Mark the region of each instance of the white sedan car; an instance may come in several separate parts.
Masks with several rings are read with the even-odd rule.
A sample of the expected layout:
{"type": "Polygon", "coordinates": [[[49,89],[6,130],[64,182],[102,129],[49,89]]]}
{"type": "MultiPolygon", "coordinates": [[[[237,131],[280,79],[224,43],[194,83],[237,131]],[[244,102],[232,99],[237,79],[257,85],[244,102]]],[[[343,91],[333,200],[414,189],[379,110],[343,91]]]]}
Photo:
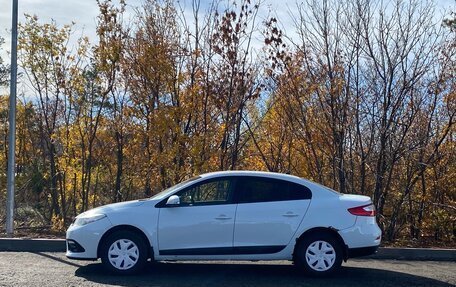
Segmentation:
{"type": "Polygon", "coordinates": [[[306,273],[317,276],[330,274],[339,268],[343,260],[354,257],[372,254],[376,252],[381,240],[381,231],[376,223],[375,210],[370,198],[365,196],[340,194],[326,187],[298,177],[275,173],[244,171],[229,171],[204,174],[176,185],[148,199],[112,204],[90,210],[79,215],[67,231],[67,257],[71,259],[94,260],[100,258],[107,269],[119,274],[132,274],[141,270],[149,258],[156,261],[175,260],[291,260],[306,273]]]}

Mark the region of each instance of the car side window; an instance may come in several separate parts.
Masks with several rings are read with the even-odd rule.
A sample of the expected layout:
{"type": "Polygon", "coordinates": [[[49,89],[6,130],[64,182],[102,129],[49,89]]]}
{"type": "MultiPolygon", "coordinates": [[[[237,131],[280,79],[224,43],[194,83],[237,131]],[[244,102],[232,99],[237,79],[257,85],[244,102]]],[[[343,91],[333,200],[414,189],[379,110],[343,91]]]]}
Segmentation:
{"type": "Polygon", "coordinates": [[[240,203],[268,202],[277,201],[311,199],[311,191],[306,187],[302,185],[282,180],[262,177],[241,177],[238,181],[236,189],[238,201],[240,203]]]}
{"type": "Polygon", "coordinates": [[[312,198],[312,194],[311,190],[307,187],[303,185],[292,182],[288,182],[289,186],[288,195],[289,200],[299,200],[310,199],[312,198]]]}
{"type": "Polygon", "coordinates": [[[231,202],[232,186],[231,179],[218,179],[196,184],[178,193],[180,200],[180,205],[186,206],[197,205],[224,204],[231,202]]]}

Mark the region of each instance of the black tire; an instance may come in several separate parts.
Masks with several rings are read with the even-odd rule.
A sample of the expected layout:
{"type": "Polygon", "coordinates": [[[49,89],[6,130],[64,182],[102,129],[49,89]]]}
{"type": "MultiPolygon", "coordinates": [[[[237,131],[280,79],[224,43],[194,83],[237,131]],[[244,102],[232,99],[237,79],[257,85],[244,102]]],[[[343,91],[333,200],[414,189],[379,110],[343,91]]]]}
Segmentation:
{"type": "Polygon", "coordinates": [[[315,232],[310,234],[298,242],[295,251],[294,258],[294,262],[297,267],[308,275],[316,277],[325,277],[334,274],[341,266],[343,258],[343,250],[339,240],[330,234],[326,233],[319,233],[315,232]],[[315,257],[312,254],[316,247],[320,253],[316,252],[315,257]],[[334,256],[334,260],[331,259],[333,254],[334,256]],[[309,254],[307,252],[309,247],[309,254]],[[317,260],[314,263],[313,260],[317,260]]]}
{"type": "Polygon", "coordinates": [[[117,231],[109,235],[101,244],[100,255],[101,260],[106,270],[112,273],[122,275],[127,275],[136,274],[143,271],[148,257],[147,244],[143,238],[135,232],[129,231],[124,231],[117,231]],[[115,249],[119,250],[123,248],[125,249],[118,252],[124,251],[125,253],[117,256],[112,254],[115,249]],[[120,262],[118,268],[110,261],[120,262]],[[111,255],[111,261],[110,258],[110,248],[113,248],[111,255]],[[127,266],[131,264],[133,266],[127,266]],[[119,257],[119,259],[115,258],[119,257]]]}

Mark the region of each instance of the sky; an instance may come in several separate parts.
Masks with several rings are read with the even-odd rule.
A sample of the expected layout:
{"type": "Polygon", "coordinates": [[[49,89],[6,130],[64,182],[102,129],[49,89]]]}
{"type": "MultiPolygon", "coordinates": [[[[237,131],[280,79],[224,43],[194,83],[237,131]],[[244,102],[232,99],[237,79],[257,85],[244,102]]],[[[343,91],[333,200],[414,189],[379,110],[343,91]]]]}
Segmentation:
{"type": "MultiPolygon", "coordinates": [[[[98,11],[96,0],[19,0],[19,22],[24,21],[24,14],[37,15],[41,22],[49,22],[52,18],[59,25],[69,24],[74,21],[76,24],[74,31],[75,38],[79,38],[80,35],[88,36],[91,41],[95,41],[96,37],[95,30],[96,18],[98,11]]],[[[270,10],[277,15],[282,25],[285,30],[292,30],[292,22],[289,16],[289,11],[292,10],[296,3],[302,2],[302,0],[263,0],[264,4],[261,9],[259,16],[265,18],[270,10]]],[[[11,43],[10,38],[11,24],[12,0],[0,0],[0,35],[5,39],[5,43],[0,51],[0,55],[3,59],[4,63],[10,63],[10,56],[8,53],[11,43]]],[[[440,13],[444,11],[456,11],[456,0],[435,0],[436,5],[440,13]]],[[[134,8],[140,6],[143,0],[126,0],[127,6],[127,18],[132,17],[134,8]]],[[[191,5],[192,0],[180,0],[182,7],[190,13],[191,5]]],[[[210,0],[200,0],[203,7],[209,5],[210,0]]],[[[343,1],[351,1],[349,0],[340,0],[343,1]]]]}
{"type": "MultiPolygon", "coordinates": [[[[96,39],[95,28],[98,11],[96,0],[19,0],[19,22],[25,21],[24,14],[37,15],[41,23],[55,20],[58,25],[70,24],[73,20],[76,24],[74,37],[83,34],[87,36],[92,40],[96,39]]],[[[1,55],[5,63],[10,61],[5,54],[6,50],[10,50],[10,36],[12,16],[12,0],[0,0],[0,35],[6,40],[1,55]]],[[[285,0],[279,1],[269,0],[265,0],[262,6],[262,13],[265,17],[269,9],[277,11],[277,14],[288,13],[288,5],[294,5],[295,0],[285,0]]],[[[131,18],[134,12],[134,8],[140,6],[143,0],[126,0],[127,6],[127,18],[131,18]]],[[[191,14],[191,0],[181,0],[181,6],[191,14]]],[[[202,11],[211,1],[207,0],[201,0],[202,11]]]]}

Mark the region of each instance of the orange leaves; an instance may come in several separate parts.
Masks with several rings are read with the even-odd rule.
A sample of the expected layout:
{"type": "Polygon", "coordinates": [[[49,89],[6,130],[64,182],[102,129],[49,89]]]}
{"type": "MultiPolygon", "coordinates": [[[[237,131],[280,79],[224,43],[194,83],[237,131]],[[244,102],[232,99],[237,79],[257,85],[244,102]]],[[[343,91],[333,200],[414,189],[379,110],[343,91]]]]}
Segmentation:
{"type": "MultiPolygon", "coordinates": [[[[379,37],[379,24],[359,15],[370,10],[334,1],[315,2],[312,6],[299,5],[294,19],[296,31],[283,30],[282,19],[271,17],[262,22],[259,4],[249,0],[239,1],[222,11],[215,5],[203,13],[195,7],[192,15],[181,12],[173,0],[157,1],[147,0],[136,12],[131,23],[124,22],[125,2],[99,1],[100,14],[97,20],[98,44],[90,44],[86,37],[81,37],[72,49],[67,44],[73,25],[59,26],[54,23],[40,23],[36,16],[27,16],[20,33],[20,59],[26,76],[30,76],[33,101],[23,119],[19,137],[22,141],[21,162],[27,172],[29,157],[42,171],[41,188],[47,195],[40,199],[49,220],[60,206],[70,213],[86,209],[92,205],[147,196],[183,179],[202,172],[224,169],[248,169],[287,172],[310,178],[338,189],[371,195],[377,190],[377,203],[384,199],[386,222],[396,208],[400,227],[422,210],[427,233],[432,231],[432,221],[444,226],[452,217],[439,206],[454,203],[454,142],[455,91],[454,70],[454,42],[452,37],[433,50],[428,50],[419,57],[400,44],[405,38],[398,34],[402,29],[393,29],[379,37]],[[415,181],[424,166],[424,188],[415,181]]],[[[419,34],[416,43],[427,43],[424,34],[419,34]]],[[[54,224],[61,227],[61,217],[55,217],[54,224]]]]}

